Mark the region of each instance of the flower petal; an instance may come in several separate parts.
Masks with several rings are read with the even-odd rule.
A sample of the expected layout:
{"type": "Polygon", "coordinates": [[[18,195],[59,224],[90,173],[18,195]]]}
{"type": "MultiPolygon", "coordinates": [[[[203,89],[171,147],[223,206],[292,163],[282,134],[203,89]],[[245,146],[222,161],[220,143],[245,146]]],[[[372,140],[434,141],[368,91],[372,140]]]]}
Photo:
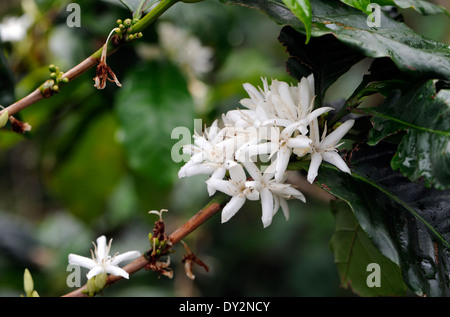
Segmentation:
{"type": "Polygon", "coordinates": [[[105,270],[107,274],[108,273],[117,276],[121,276],[127,279],[129,279],[129,273],[124,270],[121,268],[117,266],[111,265],[107,265],[105,270]]]}
{"type": "Polygon", "coordinates": [[[333,151],[334,152],[325,152],[322,154],[323,160],[331,164],[332,164],[342,171],[347,173],[350,174],[351,174],[351,172],[349,168],[345,162],[338,153],[333,151]]]}
{"type": "Polygon", "coordinates": [[[285,199],[281,198],[280,199],[280,203],[281,207],[287,221],[289,219],[289,215],[290,215],[289,211],[289,207],[288,203],[285,199]]]}
{"type": "Polygon", "coordinates": [[[277,182],[281,182],[288,165],[291,153],[291,150],[286,146],[282,146],[277,153],[275,179],[277,182]]]}
{"type": "Polygon", "coordinates": [[[108,257],[107,243],[106,239],[107,238],[103,235],[98,238],[97,239],[96,251],[97,261],[99,261],[99,262],[107,257],[108,257]]]}
{"type": "Polygon", "coordinates": [[[257,181],[261,181],[262,177],[261,171],[255,163],[251,161],[246,161],[248,162],[243,162],[243,164],[246,170],[252,178],[253,180],[257,181]]]}
{"type": "Polygon", "coordinates": [[[345,135],[352,128],[354,124],[355,120],[351,119],[353,120],[348,120],[341,125],[335,130],[331,133],[322,141],[321,146],[324,150],[325,149],[329,147],[334,147],[345,135]]]}
{"type": "Polygon", "coordinates": [[[318,170],[320,165],[322,161],[322,155],[319,153],[313,153],[311,156],[311,162],[308,171],[307,178],[308,182],[313,183],[318,174],[318,170]]]}
{"type": "Polygon", "coordinates": [[[138,251],[129,251],[118,255],[113,258],[110,262],[111,265],[117,265],[123,261],[132,260],[140,256],[142,254],[138,251]]]}
{"type": "Polygon", "coordinates": [[[286,143],[288,147],[293,148],[297,148],[306,149],[310,148],[310,146],[312,142],[307,136],[301,135],[296,136],[298,137],[293,138],[289,138],[286,143]]]}
{"type": "Polygon", "coordinates": [[[223,209],[222,212],[221,217],[222,223],[226,222],[234,216],[244,204],[246,200],[244,196],[238,195],[239,196],[234,196],[227,204],[223,209]]]}
{"type": "Polygon", "coordinates": [[[97,265],[97,263],[92,259],[82,256],[74,254],[69,254],[68,256],[68,260],[69,264],[72,264],[87,268],[87,269],[91,269],[97,265]]]}
{"type": "Polygon", "coordinates": [[[262,209],[262,220],[264,228],[265,228],[271,224],[272,220],[274,203],[273,202],[273,198],[272,194],[269,189],[265,188],[260,189],[260,194],[262,209]]]}
{"type": "Polygon", "coordinates": [[[99,274],[104,272],[104,270],[102,266],[98,265],[97,265],[91,269],[87,274],[87,279],[89,279],[99,274]]]}
{"type": "Polygon", "coordinates": [[[246,175],[242,165],[238,164],[239,165],[234,166],[229,169],[229,173],[232,181],[237,182],[245,182],[246,180],[246,175]]]}
{"type": "Polygon", "coordinates": [[[239,191],[234,184],[229,181],[216,179],[210,179],[206,181],[207,185],[213,189],[218,190],[230,196],[235,196],[239,191]]]}

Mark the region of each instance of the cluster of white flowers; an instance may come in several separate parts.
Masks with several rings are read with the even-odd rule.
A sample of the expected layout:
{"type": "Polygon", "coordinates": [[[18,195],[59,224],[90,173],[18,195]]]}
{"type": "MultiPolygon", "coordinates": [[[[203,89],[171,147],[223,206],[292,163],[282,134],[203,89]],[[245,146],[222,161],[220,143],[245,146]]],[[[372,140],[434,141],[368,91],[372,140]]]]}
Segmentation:
{"type": "Polygon", "coordinates": [[[194,143],[183,147],[184,153],[191,155],[190,159],[179,171],[178,177],[187,177],[199,174],[212,175],[206,182],[209,194],[213,195],[217,190],[233,197],[222,210],[222,222],[226,222],[242,207],[246,200],[260,200],[262,207],[262,220],[264,227],[269,226],[275,213],[281,208],[288,219],[289,213],[287,199],[294,198],[305,201],[304,195],[289,184],[285,183],[287,166],[292,155],[311,160],[307,178],[311,184],[316,178],[321,161],[325,161],[334,165],[344,172],[351,173],[348,167],[337,151],[338,143],[354,124],[354,120],[348,120],[327,136],[326,126],[320,141],[318,117],[334,108],[322,107],[314,110],[314,76],[302,78],[297,87],[284,82],[273,79],[270,86],[265,78],[261,89],[249,84],[243,84],[250,98],[241,99],[240,103],[247,109],[231,110],[222,116],[224,127],[219,129],[218,120],[214,121],[211,127],[201,135],[194,135],[194,143]],[[259,168],[255,162],[259,161],[270,163],[259,168]]]}

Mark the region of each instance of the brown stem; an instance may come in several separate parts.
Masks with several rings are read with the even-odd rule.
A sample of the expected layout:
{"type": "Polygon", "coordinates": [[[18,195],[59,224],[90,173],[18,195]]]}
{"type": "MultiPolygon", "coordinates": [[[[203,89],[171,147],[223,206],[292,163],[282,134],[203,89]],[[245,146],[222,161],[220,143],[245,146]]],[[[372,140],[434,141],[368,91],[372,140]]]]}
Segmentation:
{"type": "MultiPolygon", "coordinates": [[[[0,116],[4,111],[8,111],[8,115],[13,115],[27,107],[31,105],[44,98],[39,88],[28,95],[0,111],[0,116]]],[[[77,77],[98,63],[99,59],[90,56],[76,66],[71,69],[64,74],[63,77],[67,77],[69,80],[69,82],[77,77]]]]}
{"type": "MultiPolygon", "coordinates": [[[[169,237],[169,238],[173,245],[179,242],[185,237],[201,225],[212,216],[221,210],[223,204],[226,200],[225,196],[220,196],[219,198],[212,202],[203,209],[198,212],[184,224],[173,232],[169,237]]],[[[122,268],[131,275],[136,272],[144,268],[149,262],[145,256],[141,254],[141,256],[122,268]]],[[[87,286],[85,285],[80,288],[63,296],[64,297],[88,297],[83,292],[87,286]]],[[[106,285],[111,285],[124,278],[120,276],[109,275],[106,282],[106,285]]]]}

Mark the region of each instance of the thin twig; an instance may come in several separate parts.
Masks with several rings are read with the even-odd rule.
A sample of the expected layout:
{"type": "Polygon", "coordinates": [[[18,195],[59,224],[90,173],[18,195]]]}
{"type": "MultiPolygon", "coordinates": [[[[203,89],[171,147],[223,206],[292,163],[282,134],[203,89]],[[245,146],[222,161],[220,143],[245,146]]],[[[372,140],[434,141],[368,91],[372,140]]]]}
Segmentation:
{"type": "MultiPolygon", "coordinates": [[[[192,232],[207,220],[222,209],[223,204],[228,200],[228,196],[223,195],[219,195],[209,203],[206,207],[199,211],[184,224],[173,232],[169,237],[169,238],[173,245],[179,242],[186,236],[192,232]]],[[[149,262],[144,254],[124,267],[122,268],[131,275],[144,268],[149,262]]],[[[63,296],[64,297],[87,297],[88,295],[82,292],[86,289],[86,284],[80,288],[63,296]]],[[[124,278],[120,276],[109,275],[105,285],[109,286],[124,278]]]]}
{"type": "MultiPolygon", "coordinates": [[[[137,23],[133,27],[133,33],[135,33],[143,30],[155,21],[156,19],[173,5],[180,0],[162,0],[153,10],[146,15],[137,23]]],[[[66,77],[69,79],[69,83],[74,79],[79,76],[98,63],[102,52],[102,48],[100,48],[90,56],[74,67],[66,72],[62,77],[66,77]]],[[[5,108],[0,111],[0,115],[7,110],[9,116],[13,115],[44,98],[39,88],[37,89],[30,93],[30,94],[5,108]]],[[[108,55],[112,54],[119,47],[114,47],[110,42],[108,45],[108,55]]]]}

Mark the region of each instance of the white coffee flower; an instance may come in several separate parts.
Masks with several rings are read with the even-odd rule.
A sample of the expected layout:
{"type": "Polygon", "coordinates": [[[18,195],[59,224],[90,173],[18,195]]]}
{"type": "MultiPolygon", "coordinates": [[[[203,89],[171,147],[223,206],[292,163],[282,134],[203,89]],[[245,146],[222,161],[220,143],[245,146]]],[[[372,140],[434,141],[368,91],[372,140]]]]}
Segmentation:
{"type": "Polygon", "coordinates": [[[342,124],[333,132],[326,136],[326,126],[322,135],[322,139],[320,142],[319,129],[317,119],[314,119],[311,123],[311,127],[310,136],[312,140],[312,146],[311,161],[307,176],[307,180],[312,184],[318,174],[318,169],[322,161],[325,161],[335,166],[342,171],[350,174],[351,172],[349,168],[345,162],[337,152],[337,148],[343,143],[339,144],[338,143],[347,133],[353,126],[355,120],[348,120],[342,124]]]}
{"type": "Polygon", "coordinates": [[[123,277],[128,279],[130,274],[118,266],[122,262],[128,260],[133,260],[142,254],[138,251],[131,251],[121,254],[115,254],[112,258],[109,254],[111,248],[112,238],[107,246],[106,237],[102,235],[97,240],[97,246],[94,242],[94,251],[91,250],[92,259],[82,256],[73,254],[69,254],[68,257],[69,264],[72,264],[87,268],[90,270],[87,274],[87,278],[89,279],[101,273],[105,273],[123,277]]]}
{"type": "Polygon", "coordinates": [[[203,46],[199,39],[193,36],[183,29],[178,27],[171,23],[167,22],[162,22],[158,24],[158,32],[160,35],[160,43],[163,48],[174,61],[186,69],[187,71],[192,72],[196,75],[202,75],[211,71],[213,67],[212,59],[213,57],[213,50],[209,47],[203,46]]]}
{"type": "Polygon", "coordinates": [[[19,17],[8,17],[4,18],[0,24],[0,37],[2,42],[15,42],[20,41],[25,38],[28,29],[32,23],[32,19],[27,15],[25,14],[19,17]]]}
{"type": "Polygon", "coordinates": [[[239,164],[229,167],[230,180],[214,179],[210,179],[206,181],[209,186],[226,194],[233,197],[222,210],[222,223],[226,222],[235,215],[244,204],[247,199],[252,200],[259,200],[259,192],[253,188],[247,186],[247,178],[243,167],[239,164]]]}
{"type": "Polygon", "coordinates": [[[270,226],[272,219],[281,206],[286,219],[289,219],[289,207],[287,201],[288,199],[295,198],[300,200],[306,202],[304,195],[299,191],[295,189],[289,184],[280,183],[273,179],[274,176],[269,167],[263,174],[254,162],[249,161],[242,163],[253,180],[246,183],[248,187],[257,189],[259,192],[262,208],[262,220],[264,227],[270,226]]]}
{"type": "Polygon", "coordinates": [[[272,124],[273,125],[286,127],[296,123],[298,130],[305,135],[308,131],[307,127],[313,119],[333,109],[330,107],[322,107],[313,111],[315,95],[314,80],[313,73],[306,78],[302,78],[300,82],[297,86],[291,86],[285,82],[276,80],[272,80],[270,87],[265,79],[263,79],[263,89],[258,89],[250,84],[244,84],[244,87],[250,97],[241,100],[241,104],[253,112],[248,115],[260,121],[262,125],[272,124]]]}

